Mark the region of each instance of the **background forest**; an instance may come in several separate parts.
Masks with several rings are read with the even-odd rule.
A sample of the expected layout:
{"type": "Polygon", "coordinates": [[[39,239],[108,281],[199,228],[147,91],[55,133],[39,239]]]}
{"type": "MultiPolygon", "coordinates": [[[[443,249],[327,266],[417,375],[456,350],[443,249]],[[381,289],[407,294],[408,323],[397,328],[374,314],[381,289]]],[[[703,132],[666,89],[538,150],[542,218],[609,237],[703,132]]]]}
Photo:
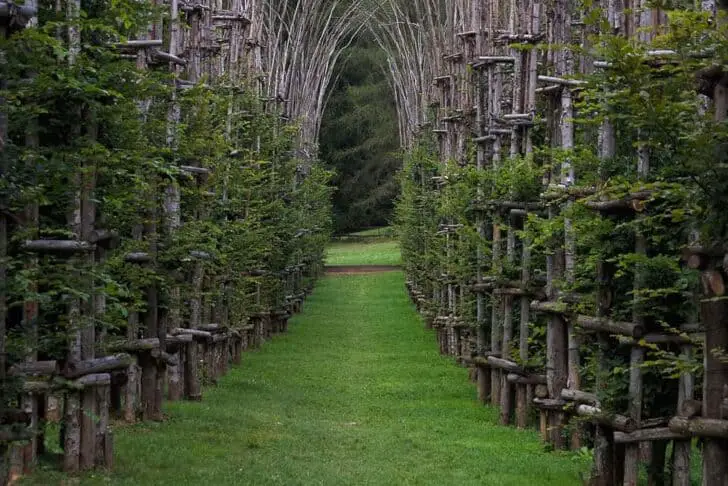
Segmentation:
{"type": "Polygon", "coordinates": [[[332,182],[337,189],[333,198],[335,232],[341,233],[367,227],[384,225],[389,222],[397,189],[395,174],[401,164],[396,113],[392,91],[385,71],[386,55],[376,43],[365,35],[361,35],[344,53],[339,75],[333,84],[322,125],[320,142],[321,158],[329,168],[335,170],[336,174],[332,182]]]}

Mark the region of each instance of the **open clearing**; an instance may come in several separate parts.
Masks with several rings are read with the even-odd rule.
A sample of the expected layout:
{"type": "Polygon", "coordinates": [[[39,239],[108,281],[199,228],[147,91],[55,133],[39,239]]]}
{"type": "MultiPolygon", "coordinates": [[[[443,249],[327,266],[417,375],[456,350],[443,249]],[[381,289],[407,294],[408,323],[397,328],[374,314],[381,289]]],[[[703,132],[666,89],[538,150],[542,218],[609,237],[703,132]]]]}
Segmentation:
{"type": "Polygon", "coordinates": [[[326,264],[330,266],[339,265],[397,265],[401,264],[401,256],[399,250],[398,242],[388,239],[378,239],[372,242],[337,242],[332,244],[328,249],[326,257],[326,264]]]}

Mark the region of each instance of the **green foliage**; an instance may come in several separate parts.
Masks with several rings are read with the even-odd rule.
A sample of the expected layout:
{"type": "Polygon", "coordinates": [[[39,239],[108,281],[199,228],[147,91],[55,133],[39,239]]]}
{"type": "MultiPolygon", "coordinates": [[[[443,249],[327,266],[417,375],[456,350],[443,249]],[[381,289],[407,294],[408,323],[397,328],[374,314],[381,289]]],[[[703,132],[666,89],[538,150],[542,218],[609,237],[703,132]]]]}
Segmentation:
{"type": "Polygon", "coordinates": [[[416,281],[425,283],[434,270],[439,255],[431,250],[437,227],[437,202],[432,179],[438,172],[439,162],[425,145],[418,145],[406,156],[403,168],[398,176],[401,192],[397,201],[395,216],[395,230],[401,245],[402,258],[408,274],[416,281]]]}
{"type": "Polygon", "coordinates": [[[490,199],[495,199],[513,201],[534,201],[538,199],[542,189],[541,181],[544,173],[544,168],[537,165],[531,157],[517,157],[506,159],[503,163],[499,165],[492,171],[485,171],[486,174],[492,174],[492,191],[490,195],[490,199]]]}

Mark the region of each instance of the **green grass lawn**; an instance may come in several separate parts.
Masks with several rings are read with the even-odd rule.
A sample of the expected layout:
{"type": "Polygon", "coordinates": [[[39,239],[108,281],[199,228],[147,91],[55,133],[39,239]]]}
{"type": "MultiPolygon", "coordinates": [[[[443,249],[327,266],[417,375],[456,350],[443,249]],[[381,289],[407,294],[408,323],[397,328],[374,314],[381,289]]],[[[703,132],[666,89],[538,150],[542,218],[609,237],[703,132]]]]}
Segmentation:
{"type": "Polygon", "coordinates": [[[326,265],[396,265],[401,264],[401,257],[398,242],[388,239],[384,239],[371,242],[336,242],[331,244],[327,250],[326,261],[326,265]]]}
{"type": "MultiPolygon", "coordinates": [[[[495,410],[479,405],[466,371],[438,354],[433,333],[423,330],[422,323],[407,300],[401,271],[382,274],[326,277],[307,302],[305,312],[292,320],[289,333],[265,344],[262,349],[244,354],[243,364],[230,372],[216,387],[206,390],[202,403],[179,402],[166,405],[167,422],[120,427],[115,431],[116,463],[113,473],[95,473],[66,484],[99,485],[464,485],[522,486],[527,485],[579,486],[578,474],[585,466],[568,453],[546,453],[535,432],[497,426],[495,410]]],[[[42,470],[24,484],[47,485],[62,484],[63,474],[42,470]]]]}

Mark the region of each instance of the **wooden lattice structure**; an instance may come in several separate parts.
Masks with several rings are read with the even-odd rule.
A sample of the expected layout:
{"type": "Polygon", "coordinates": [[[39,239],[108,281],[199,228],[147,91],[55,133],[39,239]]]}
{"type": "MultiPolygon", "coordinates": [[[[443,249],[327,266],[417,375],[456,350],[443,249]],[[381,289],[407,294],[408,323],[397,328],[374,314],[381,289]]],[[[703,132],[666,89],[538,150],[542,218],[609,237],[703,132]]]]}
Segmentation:
{"type": "MultiPolygon", "coordinates": [[[[532,414],[538,414],[543,439],[558,448],[580,448],[585,438],[594,449],[593,485],[637,485],[641,463],[647,462],[651,484],[666,484],[666,461],[674,485],[689,485],[693,437],[703,440],[703,485],[726,485],[727,419],[725,412],[728,371],[719,351],[726,348],[726,315],[723,297],[723,246],[701,246],[692,238],[683,241],[682,266],[701,271],[704,291],[681,296],[683,307],[700,310],[685,322],[668,316],[658,324],[637,297],[618,294],[616,269],[606,254],[596,260],[591,291],[564,291],[575,284],[575,267],[581,257],[570,214],[578,203],[606,221],[636,224],[648,216],[654,193],[648,188],[615,198],[597,186],[581,186],[573,154],[577,139],[593,136],[602,160],[614,158],[619,137],[608,119],[591,135],[574,122],[585,79],[597,70],[610,70],[610,64],[590,55],[589,40],[598,28],[583,19],[590,13],[569,1],[448,1],[445,11],[429,10],[430,18],[409,18],[421,26],[440,25],[428,49],[426,68],[407,72],[408,58],[393,62],[394,88],[406,94],[398,98],[405,145],[417,139],[433,139],[444,175],[417,174],[418,184],[441,194],[440,201],[458,196],[447,192],[449,167],[474,166],[480,171],[498,171],[507,158],[533,159],[536,150],[546,147],[569,155],[551,162],[544,174],[539,198],[485,200],[480,189],[469,203],[467,217],[481,242],[472,245],[460,219],[441,220],[419,251],[422,256],[438,250],[440,263],[430,269],[421,261],[408,262],[408,290],[429,327],[435,328],[441,352],[470,367],[481,400],[500,407],[501,422],[527,428],[532,414]],[[688,360],[695,353],[695,342],[703,346],[706,367],[701,378],[688,371],[664,385],[664,396],[675,397],[664,416],[643,415],[656,406],[645,397],[645,373],[642,366],[647,350],[670,350],[688,360]],[[586,385],[581,374],[584,347],[591,349],[603,375],[610,372],[609,366],[624,367],[622,409],[608,409],[599,396],[605,384],[598,381],[586,385]],[[563,223],[559,241],[551,243],[551,252],[536,259],[524,228],[533,219],[563,223]],[[427,82],[427,69],[433,70],[428,89],[413,94],[398,77],[402,70],[427,82]],[[410,117],[406,109],[419,96],[425,96],[422,118],[410,117]],[[544,364],[532,364],[534,346],[543,349],[544,364]],[[606,359],[619,347],[618,363],[606,359]],[[545,334],[533,337],[533,329],[545,326],[545,334]],[[672,457],[665,457],[671,441],[672,457]]],[[[667,14],[639,0],[624,2],[595,2],[606,18],[605,32],[647,43],[658,37],[668,23],[667,14]]],[[[715,69],[693,88],[706,95],[705,105],[718,121],[726,119],[726,73],[715,69]]],[[[633,150],[632,169],[636,182],[649,180],[651,160],[660,154],[646,139],[633,150]]],[[[644,256],[655,253],[648,235],[635,231],[631,245],[619,251],[644,256]]],[[[676,52],[656,49],[643,53],[645,66],[664,66],[676,52]]],[[[645,280],[635,269],[632,289],[637,296],[645,280]]],[[[715,9],[715,4],[703,2],[702,8],[715,9]]]]}
{"type": "MultiPolygon", "coordinates": [[[[326,241],[325,227],[285,229],[289,233],[271,235],[294,249],[284,262],[250,257],[260,265],[235,275],[219,259],[241,257],[194,246],[168,257],[186,230],[206,221],[246,221],[247,209],[220,211],[241,195],[228,193],[227,173],[244,150],[261,151],[262,135],[240,124],[251,118],[250,102],[272,121],[274,134],[295,115],[284,111],[281,100],[265,98],[268,88],[263,62],[266,43],[262,2],[237,0],[192,2],[174,0],[168,3],[153,2],[160,10],[146,29],[111,45],[117,59],[131,63],[141,72],[159,74],[158,88],[167,96],[136,100],[143,123],[161,115],[164,127],[161,148],[170,157],[169,172],[156,174],[139,170],[137,176],[151,181],[135,200],[137,215],[128,234],[121,234],[97,206],[97,186],[110,183],[92,162],[79,166],[70,183],[72,195],[63,237],[36,203],[28,203],[20,215],[11,213],[4,198],[0,215],[0,313],[3,380],[17,383],[17,391],[3,391],[5,402],[18,405],[2,412],[2,453],[11,470],[0,470],[0,483],[31,469],[44,449],[44,428],[48,420],[62,420],[60,443],[63,449],[63,469],[70,472],[114,465],[112,421],[163,420],[163,400],[202,400],[202,385],[216,383],[232,364],[240,364],[242,352],[286,331],[289,317],[302,309],[303,300],[322,269],[320,249],[310,253],[307,241],[326,241]],[[79,292],[62,296],[63,317],[32,297],[27,297],[20,311],[7,309],[9,294],[4,282],[19,270],[7,267],[6,256],[21,262],[26,270],[39,269],[48,260],[65,267],[79,292]],[[204,111],[204,106],[191,104],[185,96],[194,89],[224,94],[229,101],[224,141],[238,147],[222,156],[230,165],[205,165],[212,157],[194,157],[179,143],[204,111]],[[110,329],[98,323],[108,304],[94,271],[109,261],[124,273],[148,275],[142,287],[130,289],[143,295],[143,306],[129,306],[124,328],[110,329]],[[51,360],[40,339],[48,337],[42,321],[61,320],[67,329],[62,357],[51,360]],[[25,348],[20,361],[6,358],[7,335],[22,332],[25,348]],[[26,238],[21,245],[14,243],[20,233],[26,238]],[[247,294],[232,285],[242,285],[247,294]]],[[[38,22],[35,1],[21,6],[5,2],[0,3],[0,21],[4,38],[38,22]]],[[[80,1],[70,0],[62,13],[69,27],[57,37],[68,49],[67,63],[72,67],[81,50],[80,1]]],[[[273,183],[292,188],[289,194],[271,193],[264,202],[275,202],[279,197],[294,198],[305,177],[300,173],[281,173],[273,183]]],[[[78,131],[69,135],[96,140],[100,128],[78,107],[78,131]]],[[[264,177],[249,189],[272,192],[277,186],[264,177]]],[[[23,143],[30,149],[44,143],[37,133],[28,132],[23,143]]],[[[267,156],[290,162],[296,155],[291,151],[267,156]]],[[[3,117],[0,135],[4,145],[9,133],[7,119],[3,117]]],[[[42,294],[41,283],[29,282],[32,290],[42,294]]],[[[261,167],[240,168],[252,172],[261,167]]]]}

